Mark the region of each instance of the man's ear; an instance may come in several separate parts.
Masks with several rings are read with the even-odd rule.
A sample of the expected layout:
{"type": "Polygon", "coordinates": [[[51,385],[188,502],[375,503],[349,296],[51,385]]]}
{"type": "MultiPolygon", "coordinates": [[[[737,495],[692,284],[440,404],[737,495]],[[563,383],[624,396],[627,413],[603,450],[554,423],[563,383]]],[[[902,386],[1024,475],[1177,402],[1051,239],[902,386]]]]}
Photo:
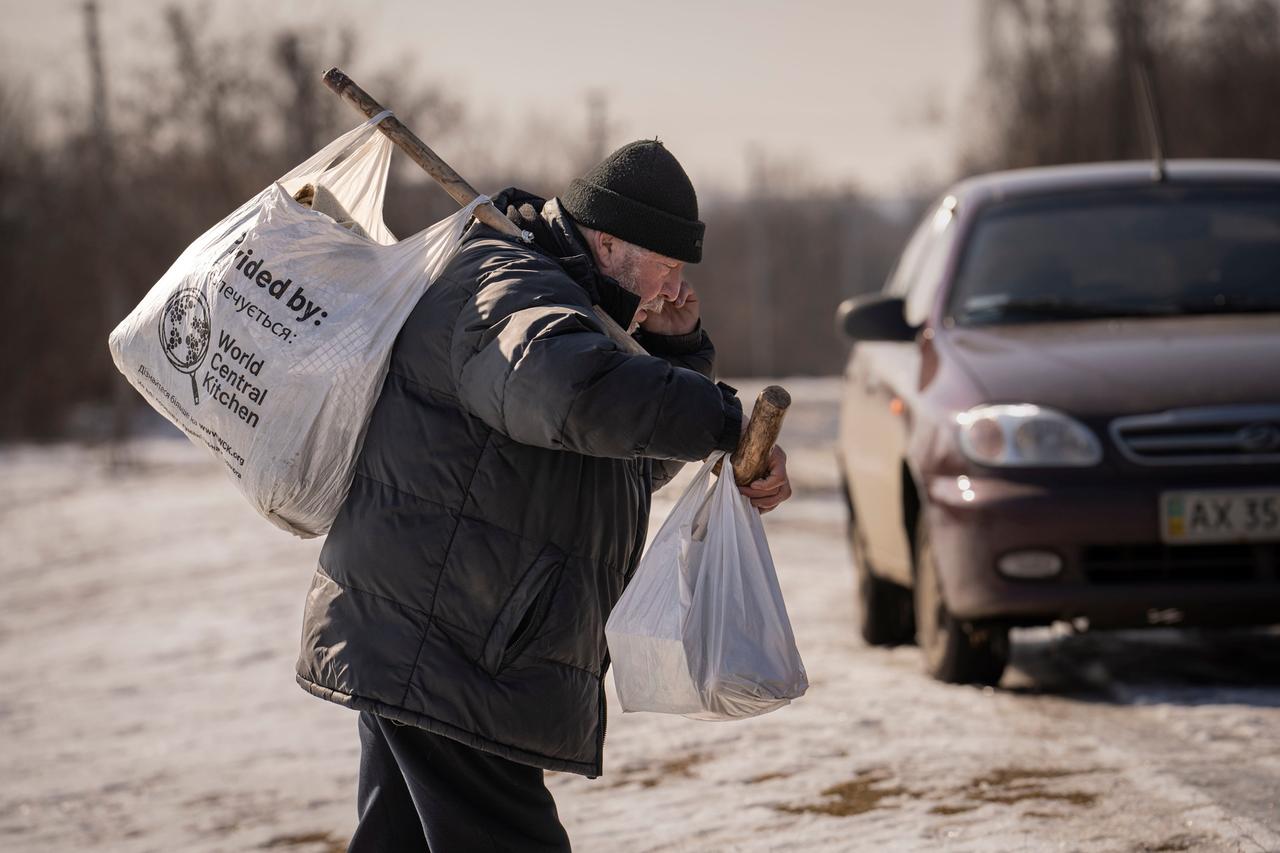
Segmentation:
{"type": "Polygon", "coordinates": [[[605,274],[611,274],[617,259],[617,253],[620,248],[615,236],[594,229],[586,233],[590,250],[597,264],[605,274]]]}
{"type": "Polygon", "coordinates": [[[615,238],[611,235],[602,231],[596,231],[593,235],[596,242],[595,250],[598,256],[611,260],[613,254],[617,248],[615,238]]]}

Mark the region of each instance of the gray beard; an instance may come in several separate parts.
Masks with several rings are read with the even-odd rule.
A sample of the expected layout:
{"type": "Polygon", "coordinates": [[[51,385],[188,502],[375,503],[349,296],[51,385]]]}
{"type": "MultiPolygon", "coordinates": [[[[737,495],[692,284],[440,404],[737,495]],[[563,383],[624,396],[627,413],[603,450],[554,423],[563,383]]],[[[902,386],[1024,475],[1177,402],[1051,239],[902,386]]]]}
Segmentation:
{"type": "MultiPolygon", "coordinates": [[[[636,256],[630,256],[623,263],[615,278],[623,289],[638,296],[640,295],[640,288],[637,282],[638,276],[635,269],[637,262],[636,256]]],[[[638,306],[637,311],[644,310],[650,316],[660,313],[667,301],[659,296],[638,306]]],[[[634,333],[640,327],[634,316],[627,330],[628,334],[634,333]]]]}

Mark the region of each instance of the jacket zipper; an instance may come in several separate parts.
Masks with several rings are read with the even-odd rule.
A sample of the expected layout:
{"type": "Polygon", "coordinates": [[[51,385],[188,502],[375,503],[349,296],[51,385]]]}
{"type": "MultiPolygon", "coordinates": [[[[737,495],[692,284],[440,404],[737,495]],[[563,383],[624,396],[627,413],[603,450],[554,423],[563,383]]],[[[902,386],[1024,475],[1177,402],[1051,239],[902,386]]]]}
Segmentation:
{"type": "Polygon", "coordinates": [[[601,754],[600,763],[602,769],[603,761],[603,750],[607,733],[607,702],[604,689],[602,684],[600,690],[601,722],[601,729],[600,748],[601,754]]]}
{"type": "Polygon", "coordinates": [[[603,664],[599,684],[600,728],[600,734],[598,752],[598,772],[603,776],[603,759],[604,747],[607,734],[607,702],[604,685],[604,677],[607,672],[610,660],[607,650],[603,664]]]}

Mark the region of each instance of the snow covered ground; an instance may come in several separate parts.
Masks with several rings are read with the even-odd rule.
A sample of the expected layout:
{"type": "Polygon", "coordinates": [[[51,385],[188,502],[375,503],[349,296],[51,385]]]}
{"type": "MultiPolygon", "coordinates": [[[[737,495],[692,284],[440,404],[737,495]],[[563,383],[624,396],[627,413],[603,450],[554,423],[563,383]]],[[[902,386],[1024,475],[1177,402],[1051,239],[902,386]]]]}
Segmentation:
{"type": "MultiPolygon", "coordinates": [[[[1014,665],[998,691],[946,686],[923,677],[915,649],[869,650],[855,636],[852,583],[831,459],[838,382],[832,380],[788,380],[796,402],[784,433],[798,496],[765,521],[811,687],[807,696],[776,713],[743,722],[715,723],[620,712],[613,696],[604,777],[593,781],[561,773],[547,777],[577,851],[862,850],[1280,851],[1280,633],[1207,634],[1172,631],[1074,636],[1043,630],[1017,633],[1014,665]]],[[[183,441],[151,440],[131,447],[134,465],[112,474],[103,451],[67,446],[0,450],[0,851],[342,851],[355,821],[356,715],[303,694],[292,681],[302,600],[320,543],[294,540],[257,518],[212,463],[183,441]]],[[[675,490],[659,494],[655,526],[675,498],[675,490]]]]}

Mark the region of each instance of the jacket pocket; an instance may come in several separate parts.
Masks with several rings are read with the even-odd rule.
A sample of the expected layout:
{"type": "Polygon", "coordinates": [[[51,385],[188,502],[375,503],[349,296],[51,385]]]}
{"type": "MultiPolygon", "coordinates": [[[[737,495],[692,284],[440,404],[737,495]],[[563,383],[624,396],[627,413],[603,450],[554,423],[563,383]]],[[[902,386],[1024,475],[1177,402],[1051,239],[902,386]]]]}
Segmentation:
{"type": "Polygon", "coordinates": [[[566,560],[566,554],[549,542],[522,574],[497,616],[486,640],[480,660],[481,665],[492,674],[497,674],[507,663],[515,658],[538,632],[545,621],[557,586],[555,582],[566,560]]]}

